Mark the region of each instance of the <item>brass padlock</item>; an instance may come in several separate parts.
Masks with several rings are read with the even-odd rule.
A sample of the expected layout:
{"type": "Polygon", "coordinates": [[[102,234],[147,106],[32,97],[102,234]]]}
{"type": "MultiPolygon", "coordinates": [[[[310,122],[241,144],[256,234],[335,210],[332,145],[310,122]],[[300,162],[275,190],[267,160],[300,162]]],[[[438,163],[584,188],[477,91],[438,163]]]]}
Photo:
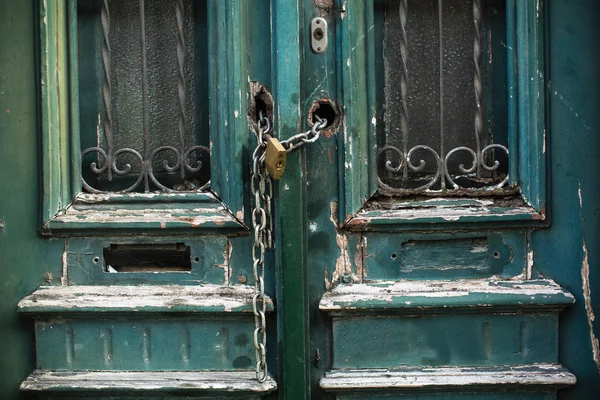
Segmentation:
{"type": "Polygon", "coordinates": [[[285,171],[287,152],[284,146],[280,143],[278,139],[274,138],[269,135],[265,135],[266,146],[265,157],[265,166],[271,178],[277,180],[281,179],[285,171]]]}

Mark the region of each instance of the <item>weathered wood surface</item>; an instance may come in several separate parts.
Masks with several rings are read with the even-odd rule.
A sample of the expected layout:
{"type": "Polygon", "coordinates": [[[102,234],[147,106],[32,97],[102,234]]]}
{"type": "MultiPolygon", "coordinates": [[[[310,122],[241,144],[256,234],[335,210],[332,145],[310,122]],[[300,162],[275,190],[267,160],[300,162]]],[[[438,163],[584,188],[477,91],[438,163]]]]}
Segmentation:
{"type": "Polygon", "coordinates": [[[418,368],[412,367],[397,369],[336,370],[329,372],[321,379],[320,384],[323,389],[330,391],[388,390],[415,389],[450,389],[484,387],[502,387],[525,386],[529,387],[546,386],[558,387],[576,384],[576,377],[565,368],[557,364],[534,364],[527,365],[488,367],[422,367],[418,368]]]}
{"type": "MultiPolygon", "coordinates": [[[[180,286],[176,285],[148,286],[64,286],[56,287],[44,286],[22,300],[18,304],[18,311],[32,313],[62,313],[95,312],[113,313],[118,312],[180,312],[203,313],[226,312],[252,312],[252,300],[254,293],[254,287],[240,285],[234,286],[207,285],[199,286],[180,286]]],[[[273,310],[273,302],[267,297],[267,310],[273,310]]]]}
{"type": "Polygon", "coordinates": [[[179,391],[187,393],[217,393],[221,392],[236,393],[268,393],[277,389],[277,383],[270,375],[264,383],[257,382],[254,371],[205,371],[201,372],[125,371],[58,371],[36,370],[21,384],[21,390],[39,392],[78,392],[85,391],[85,393],[100,392],[118,393],[169,392],[179,391]]]}
{"type": "Polygon", "coordinates": [[[533,280],[529,281],[513,280],[496,280],[492,279],[478,280],[465,280],[451,281],[414,281],[380,282],[366,284],[340,285],[323,296],[319,306],[321,310],[332,312],[343,310],[369,310],[396,309],[400,310],[460,308],[464,309],[513,307],[518,308],[548,308],[561,309],[565,306],[574,302],[574,297],[551,280],[533,280]]]}

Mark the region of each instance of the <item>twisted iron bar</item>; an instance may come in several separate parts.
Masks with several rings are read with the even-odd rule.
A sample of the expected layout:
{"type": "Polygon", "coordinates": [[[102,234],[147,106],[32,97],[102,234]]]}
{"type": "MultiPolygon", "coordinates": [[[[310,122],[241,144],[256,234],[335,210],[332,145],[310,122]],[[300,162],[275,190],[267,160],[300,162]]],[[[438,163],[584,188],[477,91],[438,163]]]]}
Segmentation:
{"type": "MultiPolygon", "coordinates": [[[[481,137],[483,133],[483,118],[484,118],[482,105],[483,99],[483,82],[481,69],[482,59],[482,42],[481,31],[482,17],[481,0],[473,0],[473,11],[474,29],[475,33],[473,58],[474,62],[474,87],[476,106],[475,119],[474,124],[475,132],[477,157],[481,158],[481,137]]],[[[477,167],[477,176],[481,177],[481,169],[479,165],[477,167]]]]}
{"type": "MultiPolygon", "coordinates": [[[[104,133],[108,155],[112,156],[113,152],[112,139],[112,109],[111,105],[112,97],[111,72],[110,68],[111,60],[111,50],[109,37],[110,29],[110,15],[108,3],[108,0],[104,0],[102,4],[101,15],[101,28],[103,36],[102,55],[102,60],[104,77],[102,89],[102,93],[104,110],[104,133]]],[[[105,162],[99,166],[104,170],[108,169],[108,179],[112,180],[112,173],[111,168],[107,168],[106,159],[105,157],[105,162]]]]}
{"type": "MultiPolygon", "coordinates": [[[[403,150],[406,155],[408,151],[408,120],[409,116],[408,111],[408,98],[407,94],[408,90],[408,53],[407,49],[408,45],[406,30],[408,15],[407,4],[407,0],[400,0],[399,10],[400,26],[400,49],[402,68],[400,79],[400,90],[402,109],[401,108],[400,122],[403,139],[403,150]]],[[[404,169],[404,179],[408,178],[408,169],[404,169]]]]}
{"type": "MultiPolygon", "coordinates": [[[[440,152],[442,157],[444,157],[445,151],[445,142],[444,137],[445,133],[444,118],[444,48],[443,25],[443,0],[438,0],[438,18],[439,52],[439,89],[440,93],[439,98],[440,122],[440,152]]],[[[441,174],[442,177],[441,182],[441,187],[443,191],[446,187],[446,183],[444,178],[446,175],[446,169],[441,174]]],[[[442,168],[446,167],[443,163],[442,168]]]]}
{"type": "MultiPolygon", "coordinates": [[[[146,38],[145,9],[145,0],[139,0],[140,33],[141,59],[142,85],[142,96],[143,118],[142,122],[143,138],[143,156],[144,160],[148,159],[150,150],[149,145],[149,122],[148,99],[148,90],[149,86],[148,82],[146,38]]],[[[149,183],[148,176],[144,175],[144,182],[145,192],[149,192],[149,183]]]]}
{"type": "MultiPolygon", "coordinates": [[[[179,112],[178,119],[178,129],[180,145],[183,155],[183,150],[185,146],[186,118],[186,88],[184,67],[185,65],[185,49],[184,26],[185,17],[183,0],[177,0],[176,3],[175,12],[177,23],[177,52],[178,79],[177,83],[178,99],[179,112]]],[[[181,178],[185,178],[185,169],[181,167],[181,178]]]]}

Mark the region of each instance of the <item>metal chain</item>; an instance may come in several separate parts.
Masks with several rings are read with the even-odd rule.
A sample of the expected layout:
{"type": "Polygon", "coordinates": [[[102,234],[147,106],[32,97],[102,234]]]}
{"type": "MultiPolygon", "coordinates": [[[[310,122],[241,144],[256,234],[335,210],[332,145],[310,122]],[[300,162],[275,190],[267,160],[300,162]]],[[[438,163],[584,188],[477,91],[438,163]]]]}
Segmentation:
{"type": "MultiPolygon", "coordinates": [[[[264,289],[264,269],[265,253],[273,248],[273,224],[272,207],[273,187],[271,178],[265,168],[265,150],[267,145],[264,136],[271,131],[271,122],[265,117],[261,111],[259,115],[257,134],[257,146],[253,152],[252,159],[251,194],[254,200],[254,207],[252,213],[252,221],[254,232],[254,242],[252,251],[255,288],[252,305],[255,318],[254,343],[256,358],[256,377],[259,382],[264,382],[268,375],[266,356],[266,299],[264,289]]],[[[327,120],[314,116],[317,120],[309,131],[295,135],[287,140],[281,142],[288,152],[318,140],[321,131],[327,124],[327,120]]]]}
{"type": "Polygon", "coordinates": [[[326,128],[328,121],[314,114],[316,120],[310,130],[308,131],[297,134],[284,141],[281,141],[281,144],[285,147],[287,152],[290,152],[309,143],[312,143],[318,140],[320,136],[320,130],[326,128]]]}

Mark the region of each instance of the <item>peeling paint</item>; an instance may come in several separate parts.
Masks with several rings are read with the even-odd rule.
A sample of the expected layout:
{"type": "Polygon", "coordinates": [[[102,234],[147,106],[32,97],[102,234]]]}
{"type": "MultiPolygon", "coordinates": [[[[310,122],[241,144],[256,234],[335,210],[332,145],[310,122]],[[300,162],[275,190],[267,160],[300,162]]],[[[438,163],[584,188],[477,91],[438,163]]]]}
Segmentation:
{"type": "Polygon", "coordinates": [[[366,260],[364,257],[364,252],[366,248],[367,243],[367,239],[365,236],[361,236],[357,243],[356,247],[356,251],[354,259],[356,268],[356,271],[359,278],[359,282],[364,282],[366,275],[366,260]]]}
{"type": "Polygon", "coordinates": [[[75,208],[71,208],[65,213],[53,219],[53,222],[58,223],[70,224],[74,223],[97,224],[101,224],[112,223],[121,225],[130,224],[139,224],[150,225],[155,224],[162,228],[166,228],[170,225],[176,224],[179,225],[183,224],[196,228],[202,226],[222,226],[234,222],[237,226],[239,223],[222,206],[214,209],[171,209],[167,210],[163,209],[148,209],[138,210],[116,209],[92,211],[88,209],[78,210],[75,208]]]}
{"type": "Polygon", "coordinates": [[[527,252],[527,256],[525,274],[525,278],[529,280],[532,279],[533,270],[534,266],[534,251],[531,245],[531,234],[529,231],[526,236],[527,252]]]}
{"type": "MultiPolygon", "coordinates": [[[[590,338],[592,349],[593,359],[600,373],[600,340],[596,337],[593,324],[595,320],[595,313],[592,304],[590,279],[589,272],[589,255],[586,241],[584,235],[583,242],[583,257],[581,269],[582,285],[583,294],[588,324],[590,332],[590,338]]],[[[580,218],[583,223],[583,198],[582,194],[581,183],[578,181],[578,194],[580,210],[580,218]]]]}
{"type": "Polygon", "coordinates": [[[63,286],[67,286],[68,278],[67,280],[68,266],[68,243],[69,243],[68,239],[66,240],[65,241],[65,245],[64,250],[62,256],[62,268],[61,285],[63,286]]]}
{"type": "Polygon", "coordinates": [[[590,334],[593,357],[595,363],[600,373],[600,342],[594,332],[593,322],[595,321],[595,314],[592,305],[589,272],[589,265],[587,245],[584,240],[583,248],[584,256],[582,263],[581,271],[583,295],[585,300],[585,306],[590,334]]]}
{"type": "Polygon", "coordinates": [[[338,222],[338,203],[334,201],[330,203],[330,220],[334,226],[336,237],[336,242],[340,252],[340,254],[336,261],[336,265],[331,282],[327,287],[334,287],[339,283],[340,277],[347,275],[352,277],[352,282],[357,283],[360,281],[352,269],[350,257],[348,249],[348,236],[339,229],[338,222]]]}
{"type": "Polygon", "coordinates": [[[572,385],[576,384],[576,377],[565,368],[557,364],[545,364],[541,364],[501,366],[469,367],[402,367],[395,369],[362,369],[351,370],[341,369],[327,372],[320,382],[320,386],[327,391],[361,391],[372,390],[385,391],[390,389],[397,390],[413,390],[430,388],[440,391],[457,390],[457,388],[469,388],[485,386],[496,387],[500,385],[511,386],[515,385],[534,386],[541,385],[545,386],[572,385]]]}
{"type": "Polygon", "coordinates": [[[344,19],[346,14],[347,6],[347,0],[344,0],[344,2],[341,9],[339,13],[340,13],[340,17],[343,22],[344,19]]]}
{"type": "Polygon", "coordinates": [[[222,255],[223,257],[223,264],[216,264],[215,267],[223,269],[224,279],[224,285],[229,285],[232,274],[232,271],[230,267],[230,262],[232,251],[232,247],[231,241],[227,240],[224,246],[224,250],[222,255]]]}
{"type": "Polygon", "coordinates": [[[531,247],[528,251],[527,256],[526,276],[526,279],[532,279],[532,273],[534,262],[534,251],[531,247]]]}
{"type": "Polygon", "coordinates": [[[237,211],[235,215],[236,217],[239,221],[243,221],[244,217],[244,209],[242,208],[241,210],[237,211]]]}
{"type": "Polygon", "coordinates": [[[349,227],[354,228],[361,226],[373,224],[382,221],[396,220],[405,222],[422,220],[428,223],[436,219],[444,221],[455,222],[470,221],[475,218],[480,219],[485,219],[491,217],[504,218],[514,216],[523,217],[528,216],[533,220],[543,220],[544,216],[540,214],[530,207],[524,206],[520,207],[508,208],[502,210],[485,207],[421,207],[379,210],[361,210],[349,223],[349,227]]]}
{"type": "Polygon", "coordinates": [[[218,392],[239,394],[241,396],[248,393],[259,396],[269,393],[277,388],[277,384],[273,378],[267,375],[265,382],[257,382],[254,371],[240,371],[236,370],[228,371],[58,371],[36,370],[21,384],[21,390],[33,392],[64,391],[66,387],[68,392],[80,392],[113,391],[131,393],[137,393],[138,396],[150,393],[165,393],[169,390],[177,392],[182,391],[200,394],[208,392],[213,393],[218,392]]]}
{"type": "MultiPolygon", "coordinates": [[[[378,303],[390,305],[397,299],[401,299],[403,303],[408,300],[413,302],[427,298],[435,299],[466,298],[466,304],[473,305],[469,297],[479,294],[481,298],[488,302],[491,296],[518,296],[530,298],[535,306],[536,299],[542,300],[557,297],[566,304],[574,302],[574,297],[551,280],[522,281],[495,279],[474,280],[462,279],[454,281],[437,280],[425,281],[379,281],[373,284],[340,285],[323,296],[318,307],[322,310],[329,311],[355,308],[358,306],[372,308],[378,303]]],[[[481,303],[477,306],[490,307],[488,303],[481,303]]],[[[526,304],[519,303],[519,307],[526,304]]]]}
{"type": "MultiPolygon", "coordinates": [[[[103,312],[138,312],[146,310],[165,312],[171,311],[176,312],[183,310],[197,312],[213,312],[218,309],[227,312],[239,311],[251,313],[254,288],[244,285],[223,286],[207,284],[200,286],[156,285],[83,286],[42,286],[37,291],[18,302],[18,309],[23,312],[35,312],[42,309],[46,312],[60,311],[65,312],[77,312],[85,309],[96,310],[103,312]]],[[[267,297],[267,307],[272,310],[272,300],[267,297]]]]}

